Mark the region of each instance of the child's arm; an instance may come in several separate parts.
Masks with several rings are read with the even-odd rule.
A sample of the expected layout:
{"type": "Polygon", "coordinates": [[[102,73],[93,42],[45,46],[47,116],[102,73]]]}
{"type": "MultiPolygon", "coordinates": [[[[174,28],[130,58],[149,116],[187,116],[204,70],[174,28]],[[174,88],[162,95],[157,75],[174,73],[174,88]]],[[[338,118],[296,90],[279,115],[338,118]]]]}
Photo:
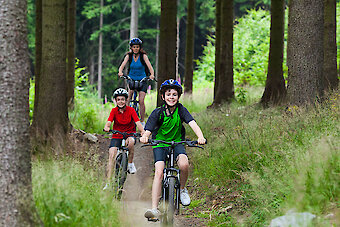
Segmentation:
{"type": "Polygon", "coordinates": [[[147,130],[146,130],[140,139],[140,143],[141,142],[145,144],[148,143],[148,139],[151,134],[151,131],[147,130]]]}
{"type": "Polygon", "coordinates": [[[141,123],[142,122],[138,121],[134,123],[136,124],[136,125],[142,136],[145,132],[144,129],[144,128],[141,123]]]}
{"type": "Polygon", "coordinates": [[[205,144],[206,140],[204,137],[202,132],[200,128],[196,122],[197,121],[193,120],[188,123],[189,125],[195,133],[196,134],[198,138],[197,140],[199,144],[205,144]]]}
{"type": "Polygon", "coordinates": [[[112,122],[111,121],[107,121],[107,122],[104,127],[104,131],[109,132],[112,122]]]}

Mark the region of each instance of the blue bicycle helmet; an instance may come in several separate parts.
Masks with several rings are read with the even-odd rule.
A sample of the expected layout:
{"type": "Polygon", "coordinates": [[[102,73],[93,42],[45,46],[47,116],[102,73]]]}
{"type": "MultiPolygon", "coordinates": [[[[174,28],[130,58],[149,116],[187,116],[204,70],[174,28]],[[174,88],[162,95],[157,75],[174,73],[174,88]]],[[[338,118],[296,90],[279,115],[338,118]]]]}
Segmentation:
{"type": "Polygon", "coordinates": [[[142,41],[138,38],[132,38],[129,43],[130,46],[135,45],[140,45],[141,46],[142,45],[142,41]]]}
{"type": "Polygon", "coordinates": [[[165,81],[161,84],[160,89],[159,89],[161,94],[164,94],[165,90],[171,88],[176,89],[178,93],[179,97],[182,93],[182,89],[183,90],[181,85],[177,80],[171,79],[169,79],[165,81]]]}

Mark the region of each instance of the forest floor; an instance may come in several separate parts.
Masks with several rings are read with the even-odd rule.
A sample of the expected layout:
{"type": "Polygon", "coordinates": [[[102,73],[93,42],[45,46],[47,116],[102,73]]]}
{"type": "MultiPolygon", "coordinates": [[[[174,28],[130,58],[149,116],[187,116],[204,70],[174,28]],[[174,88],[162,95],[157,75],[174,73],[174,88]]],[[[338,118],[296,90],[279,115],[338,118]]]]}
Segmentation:
{"type": "MultiPolygon", "coordinates": [[[[124,190],[121,202],[121,211],[120,215],[123,226],[133,227],[134,226],[142,227],[147,226],[160,226],[160,222],[148,222],[144,215],[145,211],[149,208],[151,208],[151,192],[154,168],[152,147],[147,147],[141,148],[141,145],[138,141],[135,147],[134,162],[136,166],[137,170],[136,174],[128,174],[127,180],[124,185],[124,190]]],[[[72,138],[76,138],[78,144],[82,143],[89,149],[80,149],[83,150],[88,150],[90,154],[83,154],[88,158],[97,155],[100,168],[105,172],[108,156],[108,150],[110,139],[102,135],[96,135],[99,141],[95,143],[88,142],[78,130],[73,132],[72,138]]],[[[190,208],[181,206],[180,214],[175,216],[175,226],[181,227],[184,226],[205,226],[204,222],[205,218],[198,218],[190,208]]],[[[193,187],[188,187],[189,192],[193,190],[193,187]]]]}

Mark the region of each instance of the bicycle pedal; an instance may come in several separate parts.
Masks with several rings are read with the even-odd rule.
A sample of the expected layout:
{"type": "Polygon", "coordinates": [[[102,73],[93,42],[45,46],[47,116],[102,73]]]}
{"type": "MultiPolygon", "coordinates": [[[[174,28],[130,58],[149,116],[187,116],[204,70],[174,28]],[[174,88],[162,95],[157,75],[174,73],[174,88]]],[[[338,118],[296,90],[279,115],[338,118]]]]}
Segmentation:
{"type": "Polygon", "coordinates": [[[148,218],[147,217],[148,221],[155,222],[159,221],[159,219],[154,217],[152,218],[148,218]]]}

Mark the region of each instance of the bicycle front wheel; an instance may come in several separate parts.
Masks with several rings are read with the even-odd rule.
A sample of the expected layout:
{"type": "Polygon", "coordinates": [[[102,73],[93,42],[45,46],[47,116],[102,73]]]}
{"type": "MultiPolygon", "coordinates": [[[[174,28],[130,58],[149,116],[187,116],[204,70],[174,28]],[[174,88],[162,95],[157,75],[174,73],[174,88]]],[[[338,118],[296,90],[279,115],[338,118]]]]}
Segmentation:
{"type": "Polygon", "coordinates": [[[128,161],[127,154],[124,152],[118,155],[116,159],[115,174],[116,190],[118,198],[119,200],[121,197],[121,195],[123,190],[123,186],[125,182],[127,175],[127,169],[128,161]]]}
{"type": "Polygon", "coordinates": [[[166,206],[167,206],[166,216],[165,220],[167,225],[169,226],[173,225],[173,221],[175,210],[176,205],[175,202],[175,187],[176,179],[172,177],[170,177],[168,183],[168,193],[167,202],[166,206]]]}

